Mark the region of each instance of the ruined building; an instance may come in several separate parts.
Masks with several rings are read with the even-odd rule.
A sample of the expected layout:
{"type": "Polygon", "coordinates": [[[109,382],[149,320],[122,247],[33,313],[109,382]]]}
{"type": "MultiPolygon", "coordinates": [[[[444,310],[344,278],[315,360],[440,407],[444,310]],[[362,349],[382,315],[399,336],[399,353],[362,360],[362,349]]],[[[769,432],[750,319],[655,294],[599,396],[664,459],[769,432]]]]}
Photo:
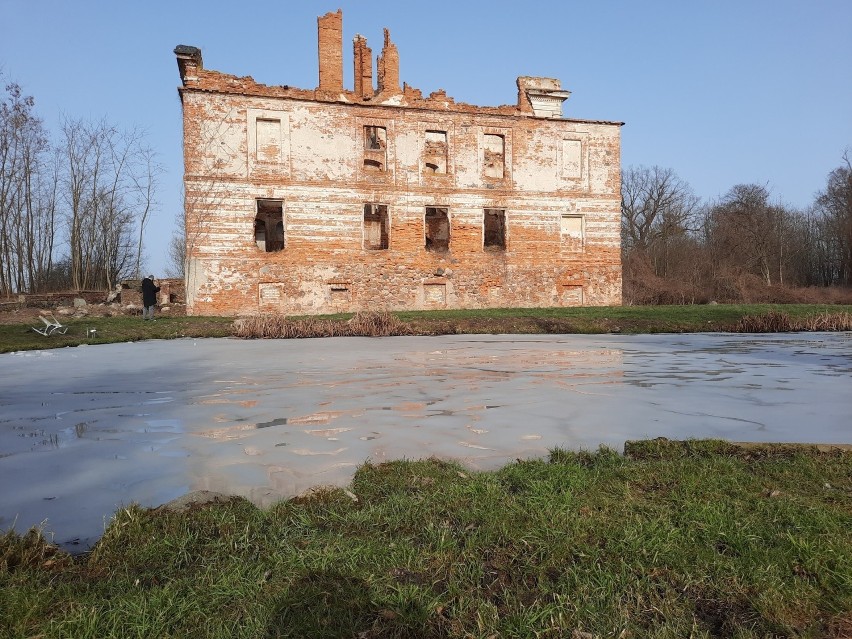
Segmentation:
{"type": "Polygon", "coordinates": [[[555,78],[518,77],[516,105],[483,107],[456,102],[441,90],[427,96],[400,81],[398,52],[387,31],[374,73],[372,51],[363,37],[354,37],[354,88],[343,87],[342,15],[340,11],[318,17],[319,85],[315,90],[267,85],[204,68],[200,49],[182,45],[175,48],[182,84],[188,267],[186,297],[188,313],[227,315],[258,313],[314,314],[356,310],[616,305],[621,303],[620,234],[620,123],[562,118],[562,104],[569,95],[555,78]]]}

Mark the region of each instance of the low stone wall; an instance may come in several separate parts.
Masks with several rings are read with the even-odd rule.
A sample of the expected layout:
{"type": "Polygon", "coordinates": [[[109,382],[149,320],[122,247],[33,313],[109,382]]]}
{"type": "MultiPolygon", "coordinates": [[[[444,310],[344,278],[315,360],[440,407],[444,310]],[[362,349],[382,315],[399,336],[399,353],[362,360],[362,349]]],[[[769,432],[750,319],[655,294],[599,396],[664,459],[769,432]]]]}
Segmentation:
{"type": "Polygon", "coordinates": [[[59,292],[39,294],[23,294],[18,296],[19,300],[23,307],[38,308],[54,308],[58,306],[75,306],[74,299],[84,299],[87,304],[98,304],[106,301],[107,295],[106,291],[66,291],[64,292],[59,292]]]}
{"type": "MultiPolygon", "coordinates": [[[[185,304],[185,287],[183,278],[164,278],[154,281],[160,288],[157,301],[158,305],[163,306],[174,304],[185,304]]],[[[122,305],[129,306],[127,305],[142,307],[141,280],[136,279],[121,281],[120,300],[122,305]]]]}

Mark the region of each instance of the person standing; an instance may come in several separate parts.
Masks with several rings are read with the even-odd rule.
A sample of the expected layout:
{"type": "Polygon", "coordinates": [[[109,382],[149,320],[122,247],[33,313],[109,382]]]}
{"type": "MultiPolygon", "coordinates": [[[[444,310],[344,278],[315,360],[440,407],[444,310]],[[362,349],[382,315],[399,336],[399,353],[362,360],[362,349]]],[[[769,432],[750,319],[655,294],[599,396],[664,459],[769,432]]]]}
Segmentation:
{"type": "Polygon", "coordinates": [[[154,279],[154,275],[150,275],[142,280],[143,314],[143,320],[154,319],[154,310],[156,303],[156,294],[160,291],[160,287],[155,285],[154,279]]]}

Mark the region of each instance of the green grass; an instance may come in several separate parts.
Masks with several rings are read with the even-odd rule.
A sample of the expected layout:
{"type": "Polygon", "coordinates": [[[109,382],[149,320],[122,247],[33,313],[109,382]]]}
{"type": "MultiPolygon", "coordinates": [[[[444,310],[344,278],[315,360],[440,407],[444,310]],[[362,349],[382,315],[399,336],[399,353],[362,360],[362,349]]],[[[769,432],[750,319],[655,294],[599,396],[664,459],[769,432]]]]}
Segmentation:
{"type": "MultiPolygon", "coordinates": [[[[826,313],[852,313],[851,305],[777,305],[771,304],[721,305],[599,307],[409,311],[393,313],[417,334],[577,333],[582,334],[623,333],[627,334],[732,331],[742,317],[763,315],[772,311],[779,311],[796,320],[826,313]]],[[[233,334],[233,318],[215,317],[173,317],[161,315],[156,322],[143,322],[140,317],[117,316],[61,320],[70,326],[66,335],[41,336],[31,329],[35,322],[0,324],[0,353],[25,350],[151,339],[169,339],[181,337],[221,337],[233,334]],[[86,337],[88,328],[96,328],[97,337],[90,339],[86,337]]],[[[349,320],[354,314],[334,314],[312,318],[343,322],[349,320]]]]}
{"type": "Polygon", "coordinates": [[[171,339],[183,337],[223,337],[231,334],[232,318],[168,316],[160,315],[155,322],[143,322],[139,316],[126,316],[75,318],[57,318],[69,328],[64,335],[56,334],[46,337],[32,330],[32,326],[40,326],[41,321],[30,321],[8,324],[0,324],[0,352],[8,352],[49,348],[56,348],[86,344],[98,344],[157,339],[171,339]],[[87,331],[92,328],[96,329],[96,337],[91,338],[87,337],[87,331]]]}
{"type": "Polygon", "coordinates": [[[119,511],[96,548],[75,559],[46,546],[35,534],[0,538],[0,632],[12,637],[571,637],[574,630],[602,637],[846,637],[852,628],[852,454],[786,449],[741,452],[722,442],[659,443],[634,444],[627,458],[605,449],[595,453],[554,450],[549,460],[517,462],[495,472],[473,473],[441,460],[407,461],[361,466],[348,490],[330,488],[262,510],[239,498],[180,514],[131,506],[119,511]]]}
{"type": "Polygon", "coordinates": [[[430,324],[439,328],[446,328],[446,332],[476,332],[475,328],[482,328],[482,332],[531,333],[609,333],[613,332],[630,334],[732,331],[739,320],[748,315],[759,315],[774,311],[781,311],[795,319],[825,313],[851,313],[851,305],[759,304],[717,305],[640,306],[548,308],[540,309],[496,309],[408,312],[396,313],[402,320],[427,330],[430,324]]]}

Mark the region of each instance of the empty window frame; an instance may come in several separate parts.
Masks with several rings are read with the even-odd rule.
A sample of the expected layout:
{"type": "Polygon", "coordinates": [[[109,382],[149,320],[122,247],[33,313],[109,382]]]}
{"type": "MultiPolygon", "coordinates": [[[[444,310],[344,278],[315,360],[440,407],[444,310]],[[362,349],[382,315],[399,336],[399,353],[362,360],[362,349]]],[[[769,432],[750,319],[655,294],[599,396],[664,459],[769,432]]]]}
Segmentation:
{"type": "Polygon", "coordinates": [[[426,173],[447,174],[447,159],[448,155],[447,136],[446,131],[432,130],[427,130],[424,148],[424,163],[426,173]]]}
{"type": "Polygon", "coordinates": [[[366,250],[384,250],[389,248],[389,226],[388,209],[387,205],[368,203],[364,205],[363,218],[363,248],[366,250]]]}
{"type": "Polygon", "coordinates": [[[427,207],[425,214],[425,247],[427,251],[432,251],[441,252],[449,250],[450,236],[450,225],[448,212],[448,208],[427,207]]]}
{"type": "Polygon", "coordinates": [[[386,129],[383,127],[369,125],[364,127],[365,150],[372,151],[384,150],[387,145],[387,138],[386,129]]]}
{"type": "Polygon", "coordinates": [[[261,250],[267,252],[275,252],[283,249],[285,243],[283,219],[283,202],[280,200],[258,199],[256,206],[256,214],[254,222],[254,237],[257,247],[261,250]]]}
{"type": "Polygon", "coordinates": [[[505,210],[501,209],[484,209],[483,222],[483,245],[486,250],[505,250],[506,246],[506,219],[505,210]]]}
{"type": "Polygon", "coordinates": [[[484,134],[483,141],[484,154],[483,163],[483,173],[486,177],[501,178],[505,177],[505,139],[503,135],[489,134],[484,134]]]}
{"type": "Polygon", "coordinates": [[[573,249],[582,249],[584,244],[585,234],[585,223],[583,215],[573,214],[562,214],[560,220],[560,233],[563,246],[573,249]]]}
{"type": "Polygon", "coordinates": [[[364,127],[364,152],[363,167],[368,170],[383,172],[386,168],[387,131],[384,127],[368,125],[364,127]]]}

